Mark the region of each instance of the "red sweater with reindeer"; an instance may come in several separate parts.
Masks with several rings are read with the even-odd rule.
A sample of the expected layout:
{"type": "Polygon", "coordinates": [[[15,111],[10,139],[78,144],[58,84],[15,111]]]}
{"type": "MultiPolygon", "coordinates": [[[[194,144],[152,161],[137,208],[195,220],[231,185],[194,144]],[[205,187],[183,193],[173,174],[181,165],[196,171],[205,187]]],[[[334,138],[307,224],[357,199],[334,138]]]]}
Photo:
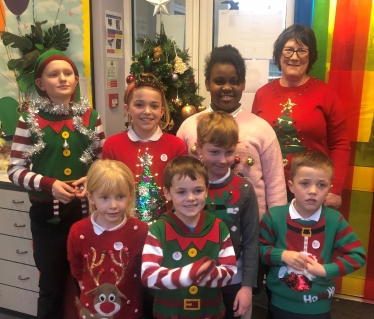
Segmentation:
{"type": "Polygon", "coordinates": [[[142,306],[142,299],[143,287],[141,281],[141,256],[148,230],[148,225],[133,217],[129,217],[123,226],[109,231],[104,231],[99,235],[95,233],[91,218],[87,218],[76,223],[71,228],[68,239],[68,257],[72,274],[78,282],[82,282],[80,301],[80,317],[93,318],[137,319],[142,318],[143,313],[142,306]]]}

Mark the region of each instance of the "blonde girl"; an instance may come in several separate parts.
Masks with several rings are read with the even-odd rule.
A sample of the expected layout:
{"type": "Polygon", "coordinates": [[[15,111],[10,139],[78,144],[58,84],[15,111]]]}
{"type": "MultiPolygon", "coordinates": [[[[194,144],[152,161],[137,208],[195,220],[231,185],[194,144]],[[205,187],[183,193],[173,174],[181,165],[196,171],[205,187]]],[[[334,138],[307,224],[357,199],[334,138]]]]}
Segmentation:
{"type": "Polygon", "coordinates": [[[71,228],[68,239],[68,257],[70,264],[71,272],[81,287],[81,295],[77,302],[80,317],[113,316],[113,319],[124,318],[138,319],[143,317],[143,288],[140,280],[141,256],[148,229],[147,224],[132,216],[135,197],[135,187],[132,173],[126,165],[114,160],[97,160],[92,165],[87,176],[87,189],[90,206],[90,217],[75,223],[71,228]],[[101,306],[105,301],[105,307],[101,306]]]}

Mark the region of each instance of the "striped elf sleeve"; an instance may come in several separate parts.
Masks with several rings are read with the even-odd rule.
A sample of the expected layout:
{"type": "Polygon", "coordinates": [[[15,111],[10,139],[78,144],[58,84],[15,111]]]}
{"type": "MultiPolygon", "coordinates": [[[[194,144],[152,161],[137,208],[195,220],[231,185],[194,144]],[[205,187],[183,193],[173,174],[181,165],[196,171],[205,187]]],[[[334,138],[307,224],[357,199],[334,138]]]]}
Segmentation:
{"type": "Polygon", "coordinates": [[[36,173],[30,171],[29,167],[30,165],[27,160],[23,157],[23,153],[27,151],[31,147],[32,143],[31,134],[25,121],[23,117],[21,116],[18,122],[12,146],[7,174],[10,180],[15,184],[29,190],[37,191],[41,191],[43,183],[46,185],[46,188],[52,188],[52,185],[55,179],[48,178],[36,173]]]}
{"type": "Polygon", "coordinates": [[[276,239],[273,230],[273,220],[268,210],[263,217],[260,223],[259,249],[261,261],[266,264],[271,266],[276,265],[281,265],[282,263],[281,257],[283,252],[285,249],[276,248],[275,243],[276,239]]]}
{"type": "Polygon", "coordinates": [[[325,264],[323,265],[326,271],[326,277],[331,278],[340,277],[348,274],[360,268],[365,264],[366,260],[366,255],[363,247],[360,241],[356,235],[353,231],[351,226],[347,222],[342,215],[339,221],[338,228],[335,236],[333,250],[338,253],[337,257],[329,264],[325,264]]]}
{"type": "Polygon", "coordinates": [[[222,222],[220,222],[220,232],[224,238],[225,238],[221,244],[220,250],[218,258],[218,265],[214,267],[212,272],[209,277],[204,278],[199,284],[199,285],[207,287],[222,287],[228,285],[237,271],[236,262],[235,252],[232,243],[227,226],[222,222]]]}

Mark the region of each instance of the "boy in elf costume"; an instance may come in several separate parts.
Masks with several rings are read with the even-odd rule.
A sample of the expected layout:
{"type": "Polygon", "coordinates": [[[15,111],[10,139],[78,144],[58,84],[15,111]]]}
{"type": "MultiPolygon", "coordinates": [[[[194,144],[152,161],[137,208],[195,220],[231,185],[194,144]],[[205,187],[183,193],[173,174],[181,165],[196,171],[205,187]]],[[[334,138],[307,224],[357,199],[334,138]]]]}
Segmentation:
{"type": "Polygon", "coordinates": [[[366,260],[366,255],[361,243],[341,213],[325,206],[323,204],[332,186],[331,182],[333,177],[333,164],[329,157],[319,151],[308,151],[296,155],[293,159],[291,166],[291,179],[289,183],[289,189],[295,194],[295,199],[285,206],[273,207],[264,216],[260,225],[260,253],[262,262],[270,266],[270,271],[267,277],[267,287],[272,291],[272,297],[269,306],[274,319],[281,319],[285,318],[294,319],[331,319],[329,311],[335,288],[332,278],[346,275],[363,266],[366,260]]]}
{"type": "Polygon", "coordinates": [[[175,212],[168,212],[164,214],[154,223],[150,227],[143,251],[142,262],[142,281],[145,286],[156,289],[153,311],[154,318],[161,319],[172,318],[187,319],[222,319],[225,311],[220,287],[229,284],[236,271],[236,261],[228,229],[224,223],[211,214],[202,211],[207,193],[208,181],[207,173],[202,163],[193,157],[185,156],[180,156],[168,163],[165,169],[164,178],[164,193],[166,198],[173,201],[175,212]]]}
{"type": "Polygon", "coordinates": [[[203,114],[197,118],[197,151],[208,172],[209,180],[209,187],[205,210],[224,221],[230,231],[230,235],[236,255],[238,271],[230,284],[222,288],[223,298],[226,310],[225,319],[231,319],[240,316],[247,319],[251,317],[252,301],[252,288],[257,286],[258,255],[259,214],[257,200],[253,185],[246,179],[236,175],[231,168],[237,161],[236,148],[239,141],[239,132],[238,125],[232,115],[222,111],[216,111],[203,114]]]}
{"type": "Polygon", "coordinates": [[[82,218],[83,214],[87,212],[84,184],[89,166],[96,158],[100,158],[105,137],[98,113],[90,107],[88,100],[80,97],[79,75],[75,64],[59,50],[51,50],[42,54],[35,63],[34,74],[36,89],[39,97],[31,101],[26,111],[20,116],[14,138],[8,170],[9,179],[15,184],[28,190],[31,204],[30,215],[35,264],[40,272],[37,318],[63,318],[62,304],[66,280],[69,269],[66,246],[68,233],[71,225],[82,218]]]}

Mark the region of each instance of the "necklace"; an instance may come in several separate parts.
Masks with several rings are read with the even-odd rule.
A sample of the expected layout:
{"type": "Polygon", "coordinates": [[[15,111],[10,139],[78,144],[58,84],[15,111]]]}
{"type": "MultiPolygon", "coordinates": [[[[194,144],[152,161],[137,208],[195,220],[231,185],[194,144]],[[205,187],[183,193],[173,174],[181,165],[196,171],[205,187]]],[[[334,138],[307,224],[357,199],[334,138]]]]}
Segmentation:
{"type": "Polygon", "coordinates": [[[36,115],[41,111],[55,115],[67,115],[72,112],[73,118],[73,124],[77,131],[88,137],[91,143],[88,146],[86,150],[84,150],[82,155],[79,159],[82,163],[88,164],[92,162],[95,155],[95,151],[99,146],[99,140],[98,133],[94,130],[90,129],[84,125],[81,117],[90,107],[89,102],[86,98],[82,98],[78,103],[70,102],[68,106],[62,104],[60,105],[55,104],[47,98],[43,97],[40,97],[30,102],[28,110],[29,113],[26,120],[31,133],[37,137],[37,142],[28,149],[23,155],[30,163],[34,154],[38,154],[45,148],[46,144],[43,140],[44,132],[41,131],[36,115]]]}
{"type": "MultiPolygon", "coordinates": [[[[308,88],[312,86],[317,80],[314,76],[313,79],[313,81],[310,81],[310,82],[301,92],[294,95],[290,97],[288,97],[280,96],[277,92],[275,88],[275,79],[272,83],[272,88],[273,94],[277,96],[279,98],[285,98],[289,100],[292,98],[293,99],[294,99],[298,96],[300,96],[308,90],[308,88]]],[[[297,88],[296,86],[295,88],[297,88]]]]}

